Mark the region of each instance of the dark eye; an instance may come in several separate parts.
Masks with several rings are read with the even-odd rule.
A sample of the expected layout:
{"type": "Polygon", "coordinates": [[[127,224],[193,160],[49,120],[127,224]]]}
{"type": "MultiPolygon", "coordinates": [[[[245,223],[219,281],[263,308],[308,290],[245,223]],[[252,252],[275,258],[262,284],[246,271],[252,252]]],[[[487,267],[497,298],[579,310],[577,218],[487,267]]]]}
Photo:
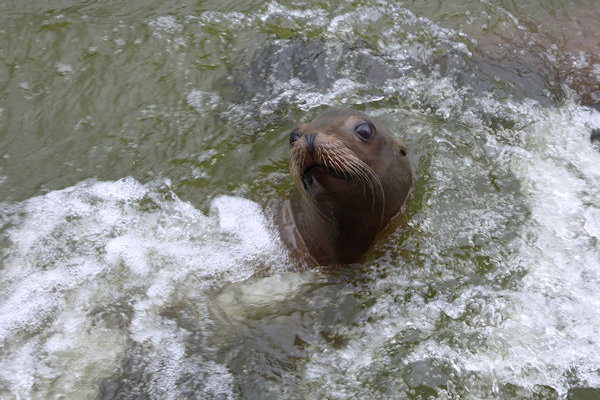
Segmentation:
{"type": "Polygon", "coordinates": [[[290,133],[290,137],[289,142],[290,140],[290,146],[294,146],[293,145],[300,137],[299,131],[295,130],[290,133]]]}
{"type": "Polygon", "coordinates": [[[358,124],[354,129],[361,139],[366,141],[367,140],[371,139],[374,134],[375,130],[373,125],[372,124],[367,122],[363,122],[363,123],[358,124]]]}

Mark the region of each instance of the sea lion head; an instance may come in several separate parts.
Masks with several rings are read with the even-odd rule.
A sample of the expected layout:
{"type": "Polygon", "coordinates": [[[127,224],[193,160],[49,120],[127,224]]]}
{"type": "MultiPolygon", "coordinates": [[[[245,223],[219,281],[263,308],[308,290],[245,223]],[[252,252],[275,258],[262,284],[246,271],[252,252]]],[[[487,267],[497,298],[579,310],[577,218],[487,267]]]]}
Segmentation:
{"type": "Polygon", "coordinates": [[[369,221],[370,226],[362,228],[378,231],[398,212],[404,203],[412,186],[412,174],[404,144],[393,137],[381,123],[360,112],[352,110],[332,110],[319,116],[311,122],[299,126],[290,133],[291,154],[290,161],[290,172],[295,184],[305,201],[325,218],[332,219],[364,220],[369,221]]]}

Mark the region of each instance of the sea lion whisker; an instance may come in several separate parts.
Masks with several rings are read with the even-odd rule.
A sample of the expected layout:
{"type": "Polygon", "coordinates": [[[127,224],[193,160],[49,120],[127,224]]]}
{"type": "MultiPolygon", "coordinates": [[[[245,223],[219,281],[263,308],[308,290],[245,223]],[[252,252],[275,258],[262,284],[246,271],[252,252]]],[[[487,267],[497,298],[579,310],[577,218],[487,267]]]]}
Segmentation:
{"type": "Polygon", "coordinates": [[[354,163],[349,163],[344,165],[345,169],[354,181],[361,184],[361,186],[365,186],[366,180],[364,174],[359,166],[354,163]]]}
{"type": "Polygon", "coordinates": [[[352,174],[347,171],[343,162],[337,157],[336,157],[332,159],[332,164],[333,164],[336,171],[341,172],[345,180],[349,180],[352,178],[352,174]]]}
{"type": "Polygon", "coordinates": [[[367,173],[365,173],[365,167],[363,162],[357,159],[355,160],[351,160],[354,162],[347,164],[348,169],[352,172],[353,176],[355,176],[357,180],[364,184],[368,183],[369,179],[369,177],[367,173]]]}
{"type": "MultiPolygon", "coordinates": [[[[380,195],[382,204],[381,209],[384,210],[385,208],[385,195],[381,181],[377,175],[369,165],[358,159],[357,163],[350,166],[356,171],[357,175],[361,182],[363,190],[363,194],[366,195],[367,186],[371,193],[373,193],[372,206],[373,211],[376,207],[377,197],[378,192],[380,195]]],[[[381,217],[383,219],[383,212],[381,217]]]]}
{"type": "Polygon", "coordinates": [[[334,170],[334,169],[331,164],[331,159],[328,154],[324,154],[326,155],[322,156],[322,162],[324,165],[326,169],[330,170],[334,170]]]}

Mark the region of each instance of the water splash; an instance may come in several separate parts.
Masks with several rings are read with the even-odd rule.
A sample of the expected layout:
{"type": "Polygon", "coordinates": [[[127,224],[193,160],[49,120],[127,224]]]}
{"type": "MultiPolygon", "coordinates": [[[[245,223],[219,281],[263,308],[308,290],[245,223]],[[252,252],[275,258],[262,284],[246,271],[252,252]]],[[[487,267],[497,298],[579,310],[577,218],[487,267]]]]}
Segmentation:
{"type": "Polygon", "coordinates": [[[160,189],[128,178],[114,182],[86,182],[2,208],[3,236],[9,243],[0,275],[0,345],[2,349],[2,386],[12,394],[28,397],[34,394],[66,394],[78,389],[82,397],[93,395],[99,382],[110,377],[120,369],[126,349],[134,343],[154,355],[143,361],[151,376],[148,385],[166,398],[177,398],[179,378],[187,373],[222,374],[222,380],[210,381],[205,390],[215,392],[226,390],[217,383],[231,381],[224,368],[213,363],[195,365],[185,358],[187,331],[167,314],[172,303],[183,297],[196,306],[199,313],[206,312],[206,299],[198,294],[249,277],[260,268],[285,268],[285,256],[258,205],[244,199],[222,196],[214,200],[211,214],[207,216],[174,196],[164,184],[160,189]]]}

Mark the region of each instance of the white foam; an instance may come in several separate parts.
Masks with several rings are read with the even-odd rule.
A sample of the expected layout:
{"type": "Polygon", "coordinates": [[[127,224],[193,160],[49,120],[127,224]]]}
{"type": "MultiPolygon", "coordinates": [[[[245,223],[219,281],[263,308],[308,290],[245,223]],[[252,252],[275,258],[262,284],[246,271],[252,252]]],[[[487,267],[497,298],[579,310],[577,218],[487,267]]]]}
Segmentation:
{"type": "Polygon", "coordinates": [[[164,33],[171,34],[171,35],[180,33],[184,27],[172,16],[160,16],[148,22],[149,26],[155,30],[157,34],[164,33]]]}
{"type": "MultiPolygon", "coordinates": [[[[460,385],[469,385],[468,392],[479,399],[497,394],[509,384],[533,394],[540,387],[549,387],[565,399],[574,379],[581,386],[598,387],[600,383],[600,312],[600,250],[597,240],[600,229],[600,153],[589,144],[590,127],[597,126],[599,113],[570,104],[559,110],[543,108],[530,102],[520,104],[510,101],[495,105],[513,110],[522,124],[516,146],[488,136],[481,153],[498,165],[509,168],[519,181],[519,191],[513,194],[515,201],[525,201],[530,213],[507,247],[511,251],[501,256],[491,251],[493,269],[484,275],[500,278],[522,269],[524,275],[511,287],[502,289],[491,279],[490,283],[468,284],[470,273],[458,267],[466,261],[439,253],[450,245],[471,247],[474,232],[485,238],[506,231],[507,218],[512,212],[509,194],[485,193],[483,205],[471,204],[463,209],[456,200],[452,218],[431,207],[439,207],[456,179],[469,183],[487,170],[479,171],[478,156],[470,159],[469,169],[460,168],[461,160],[441,153],[459,151],[457,132],[436,132],[439,153],[429,168],[435,184],[420,221],[413,221],[424,241],[419,249],[427,261],[424,267],[399,262],[385,279],[379,279],[377,287],[389,288],[393,295],[381,295],[369,312],[371,322],[349,329],[339,328],[338,332],[350,341],[339,349],[321,348],[307,364],[305,378],[315,386],[312,397],[367,397],[386,392],[384,388],[364,386],[363,382],[376,381],[384,371],[434,360],[460,385]],[[451,294],[433,293],[429,300],[419,296],[419,287],[456,280],[463,283],[451,294]],[[389,349],[405,348],[400,344],[408,330],[419,332],[419,338],[401,361],[389,354],[389,349]],[[445,235],[446,223],[456,229],[445,235]],[[397,301],[409,292],[410,301],[397,301]]],[[[464,389],[449,384],[438,392],[449,397],[465,395],[464,389]]],[[[394,380],[393,393],[411,393],[406,380],[394,380]]],[[[447,95],[441,102],[455,119],[455,98],[447,95]]],[[[484,107],[492,106],[493,99],[487,98],[480,105],[484,107]]],[[[481,123],[475,118],[470,125],[481,123]]]]}
{"type": "MultiPolygon", "coordinates": [[[[532,348],[536,359],[543,363],[546,376],[553,371],[557,381],[571,366],[577,366],[576,372],[587,384],[598,385],[600,380],[595,371],[600,370],[600,340],[597,334],[600,329],[600,316],[597,312],[600,306],[600,251],[594,239],[600,218],[600,155],[590,144],[587,124],[579,124],[572,118],[573,106],[568,106],[559,113],[548,111],[545,118],[527,133],[536,137],[526,149],[530,151],[524,159],[515,158],[515,170],[522,179],[523,188],[529,196],[532,213],[531,223],[525,231],[531,238],[524,249],[530,271],[524,280],[525,285],[521,293],[515,294],[519,307],[519,313],[509,325],[519,334],[520,347],[532,348]]],[[[520,357],[516,351],[514,357],[520,357]]]]}
{"type": "Polygon", "coordinates": [[[274,1],[268,4],[266,10],[257,14],[257,18],[264,22],[272,22],[273,19],[279,18],[283,18],[288,20],[292,20],[300,26],[313,28],[318,27],[325,27],[327,24],[329,19],[329,15],[326,10],[320,9],[291,8],[274,1]]]}
{"type": "Polygon", "coordinates": [[[239,237],[242,252],[251,257],[264,252],[273,252],[277,250],[276,239],[267,228],[267,221],[259,206],[253,202],[242,198],[227,196],[220,196],[215,198],[212,204],[213,209],[217,212],[219,219],[219,225],[222,230],[227,233],[239,237]]]}
{"type": "Polygon", "coordinates": [[[584,224],[585,229],[588,234],[600,240],[600,209],[585,209],[584,212],[585,223],[584,224]]]}
{"type": "Polygon", "coordinates": [[[331,33],[338,35],[342,34],[345,35],[353,34],[355,31],[355,25],[360,25],[365,24],[367,25],[375,23],[380,19],[382,15],[380,9],[376,7],[362,7],[357,10],[334,16],[331,20],[327,29],[331,33]]]}
{"type": "MultiPolygon", "coordinates": [[[[190,204],[128,178],[113,182],[86,182],[3,208],[1,221],[13,224],[5,233],[10,244],[0,277],[0,344],[4,348],[0,363],[3,382],[14,396],[30,398],[35,390],[38,395],[68,393],[77,383],[80,371],[86,371],[84,386],[91,396],[101,379],[110,377],[119,366],[127,342],[132,340],[155,354],[146,370],[152,378],[149,384],[166,398],[178,398],[177,382],[184,374],[217,373],[223,385],[232,383],[223,367],[208,360],[199,364],[185,361],[185,340],[187,333],[162,313],[177,297],[185,296],[201,310],[206,299],[200,294],[205,290],[248,278],[257,266],[284,267],[285,257],[259,206],[247,200],[224,196],[215,199],[212,206],[214,215],[204,215],[190,204]],[[214,365],[213,372],[207,365],[214,365]]],[[[232,387],[221,387],[214,381],[206,386],[211,393],[231,393],[232,387]]]]}
{"type": "Polygon", "coordinates": [[[73,71],[73,69],[71,65],[62,63],[58,63],[56,66],[57,71],[61,74],[63,75],[67,75],[72,73],[73,71]]]}
{"type": "Polygon", "coordinates": [[[207,110],[214,110],[220,105],[222,101],[219,95],[217,94],[194,89],[187,96],[187,100],[188,104],[199,112],[203,112],[207,110]]]}

